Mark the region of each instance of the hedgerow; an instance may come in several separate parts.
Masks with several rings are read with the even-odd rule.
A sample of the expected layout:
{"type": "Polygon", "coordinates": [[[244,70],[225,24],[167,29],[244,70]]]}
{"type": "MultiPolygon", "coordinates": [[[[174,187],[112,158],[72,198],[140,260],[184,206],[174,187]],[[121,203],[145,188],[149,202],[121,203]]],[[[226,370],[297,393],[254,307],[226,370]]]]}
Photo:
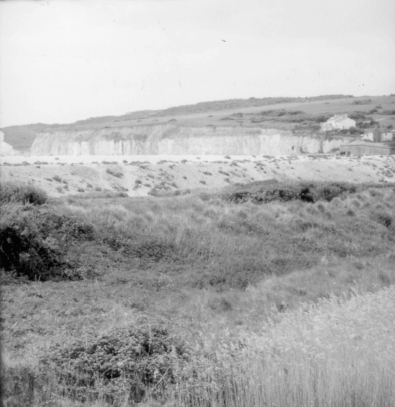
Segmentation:
{"type": "Polygon", "coordinates": [[[376,188],[389,187],[389,185],[363,184],[359,186],[354,184],[335,182],[331,183],[325,182],[280,183],[272,183],[267,184],[263,183],[255,183],[250,185],[237,187],[229,192],[223,194],[222,198],[227,201],[235,203],[243,203],[249,201],[258,204],[267,203],[275,201],[284,202],[296,200],[313,203],[321,200],[329,202],[338,197],[348,194],[352,194],[372,187],[376,188]]]}

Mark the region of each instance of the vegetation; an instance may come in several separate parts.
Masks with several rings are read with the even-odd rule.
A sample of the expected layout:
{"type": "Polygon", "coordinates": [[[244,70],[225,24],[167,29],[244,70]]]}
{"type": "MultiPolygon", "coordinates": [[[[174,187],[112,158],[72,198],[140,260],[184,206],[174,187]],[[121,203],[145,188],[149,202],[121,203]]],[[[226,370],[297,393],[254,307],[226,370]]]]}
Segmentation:
{"type": "Polygon", "coordinates": [[[21,184],[9,182],[0,182],[0,205],[16,203],[38,205],[42,205],[46,203],[48,199],[47,193],[43,190],[32,185],[26,184],[21,184]]]}
{"type": "Polygon", "coordinates": [[[57,374],[60,391],[75,399],[83,401],[90,400],[95,400],[99,397],[104,398],[108,403],[113,403],[127,396],[134,401],[140,402],[146,395],[148,388],[151,396],[163,393],[164,388],[175,380],[175,367],[177,363],[182,363],[186,356],[186,348],[179,339],[170,336],[166,328],[158,324],[152,325],[152,321],[140,319],[137,326],[131,326],[116,328],[99,337],[88,340],[78,340],[66,347],[59,344],[54,345],[49,351],[48,355],[41,360],[42,366],[52,370],[57,374]]]}
{"type": "MultiPolygon", "coordinates": [[[[276,182],[257,182],[239,187],[233,187],[231,192],[225,194],[223,199],[236,203],[244,203],[248,201],[259,204],[275,201],[285,202],[295,200],[314,203],[321,200],[329,202],[345,193],[352,194],[357,192],[360,188],[353,184],[341,183],[319,183],[315,182],[305,183],[284,183],[280,184],[276,182]]],[[[365,184],[362,189],[367,187],[365,184]]]]}
{"type": "Polygon", "coordinates": [[[364,99],[354,100],[352,104],[355,105],[368,105],[372,103],[372,99],[368,98],[369,99],[364,99]]]}
{"type": "Polygon", "coordinates": [[[124,174],[122,172],[111,169],[106,169],[106,172],[111,175],[118,178],[122,178],[124,174]]]}
{"type": "Polygon", "coordinates": [[[230,188],[226,194],[207,193],[135,199],[98,192],[65,198],[31,202],[12,184],[3,184],[1,190],[0,254],[3,286],[3,374],[6,406],[117,406],[124,405],[225,406],[306,406],[392,406],[395,401],[394,295],[395,185],[305,184],[256,184],[230,188]],[[249,193],[241,201],[233,198],[240,192],[249,193]]]}
{"type": "Polygon", "coordinates": [[[173,115],[180,114],[187,114],[201,112],[208,112],[220,110],[224,110],[247,107],[271,105],[282,103],[304,102],[330,100],[351,97],[344,95],[324,95],[322,96],[301,98],[299,97],[280,97],[258,98],[252,97],[248,99],[235,99],[222,101],[204,102],[191,105],[182,106],[169,108],[162,111],[157,112],[155,116],[173,115]]]}
{"type": "Polygon", "coordinates": [[[333,297],[322,300],[317,304],[306,304],[298,310],[281,315],[261,326],[261,331],[254,335],[243,336],[239,341],[222,341],[212,352],[209,360],[202,361],[201,356],[193,361],[196,374],[193,380],[181,382],[180,405],[201,406],[217,405],[226,406],[282,406],[286,407],[303,406],[390,406],[395,402],[394,377],[395,365],[394,326],[392,322],[395,316],[394,287],[375,294],[352,295],[350,299],[333,297]]]}
{"type": "Polygon", "coordinates": [[[311,130],[316,131],[320,129],[320,123],[326,122],[332,115],[330,114],[306,114],[305,112],[297,110],[292,110],[278,109],[276,110],[266,110],[252,116],[251,118],[251,122],[256,124],[263,123],[269,121],[274,121],[277,123],[283,123],[298,124],[299,127],[302,126],[311,130]]]}

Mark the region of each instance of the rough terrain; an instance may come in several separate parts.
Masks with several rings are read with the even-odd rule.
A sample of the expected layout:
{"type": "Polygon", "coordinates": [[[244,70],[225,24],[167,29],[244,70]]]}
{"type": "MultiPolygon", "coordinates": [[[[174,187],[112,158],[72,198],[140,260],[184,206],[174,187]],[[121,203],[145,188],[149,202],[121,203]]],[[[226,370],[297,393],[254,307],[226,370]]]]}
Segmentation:
{"type": "Polygon", "coordinates": [[[27,182],[32,183],[42,188],[53,196],[99,191],[113,191],[124,192],[130,196],[138,196],[157,195],[170,193],[179,194],[198,189],[205,190],[209,189],[214,190],[232,185],[274,179],[281,181],[334,181],[358,183],[383,182],[393,182],[395,178],[395,156],[349,157],[334,155],[305,155],[301,156],[130,156],[31,157],[5,157],[0,172],[3,181],[27,182]]]}

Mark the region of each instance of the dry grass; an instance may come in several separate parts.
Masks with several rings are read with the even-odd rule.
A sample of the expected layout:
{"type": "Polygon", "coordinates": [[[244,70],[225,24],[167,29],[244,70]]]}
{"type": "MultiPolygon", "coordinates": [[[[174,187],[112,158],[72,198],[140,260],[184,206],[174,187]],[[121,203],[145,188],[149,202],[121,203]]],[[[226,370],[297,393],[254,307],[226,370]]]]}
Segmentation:
{"type": "Polygon", "coordinates": [[[211,358],[198,358],[189,367],[191,380],[179,382],[179,405],[202,406],[318,406],[392,406],[395,402],[395,327],[393,323],[395,316],[395,291],[392,287],[373,294],[353,295],[349,299],[336,297],[322,300],[317,304],[306,304],[297,310],[281,315],[262,326],[260,333],[240,336],[237,341],[222,340],[211,349],[211,358]]]}
{"type": "MultiPolygon", "coordinates": [[[[39,376],[38,361],[53,343],[69,343],[77,338],[94,337],[116,327],[135,324],[138,317],[159,318],[192,348],[189,364],[178,367],[178,387],[168,386],[167,405],[214,406],[306,406],[390,406],[394,399],[392,391],[394,367],[394,289],[395,193],[393,188],[371,189],[316,204],[300,202],[237,205],[207,194],[163,198],[133,199],[118,197],[74,197],[49,202],[45,210],[80,219],[83,224],[93,225],[98,239],[80,244],[70,250],[81,264],[90,264],[98,274],[94,280],[15,284],[3,286],[3,329],[2,338],[7,376],[8,407],[26,405],[28,399],[33,397],[32,405],[79,406],[77,402],[56,396],[56,378],[46,378],[47,396],[37,387],[33,396],[29,396],[29,377],[39,376]],[[343,295],[342,299],[328,298],[332,294],[343,295]]],[[[106,402],[98,400],[89,406],[105,406],[106,402]]],[[[4,205],[2,211],[17,210],[4,205]]]]}

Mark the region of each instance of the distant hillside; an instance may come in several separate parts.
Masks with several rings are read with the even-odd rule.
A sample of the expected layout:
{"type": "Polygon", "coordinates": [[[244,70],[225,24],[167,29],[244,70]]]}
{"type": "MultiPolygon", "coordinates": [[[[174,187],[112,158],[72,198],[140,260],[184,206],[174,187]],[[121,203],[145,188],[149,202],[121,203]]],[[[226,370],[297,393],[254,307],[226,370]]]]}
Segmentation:
{"type": "MultiPolygon", "coordinates": [[[[45,124],[39,123],[35,124],[16,126],[11,126],[2,128],[1,131],[5,134],[4,141],[13,146],[14,149],[21,151],[26,151],[30,150],[30,148],[37,134],[41,131],[52,126],[45,124]]],[[[58,126],[57,124],[53,126],[58,126]]]]}
{"type": "Polygon", "coordinates": [[[174,107],[162,110],[148,110],[132,112],[118,116],[108,116],[94,117],[68,124],[36,124],[17,126],[11,126],[1,129],[5,135],[5,142],[10,144],[15,149],[21,151],[29,151],[37,134],[48,129],[56,131],[77,130],[88,130],[110,128],[162,125],[171,123],[176,126],[187,127],[250,127],[266,129],[278,129],[292,131],[317,131],[321,123],[334,114],[343,114],[354,115],[359,127],[364,128],[372,124],[388,128],[395,127],[395,96],[370,96],[356,97],[348,95],[325,95],[313,97],[285,97],[234,99],[219,101],[202,102],[197,104],[174,107]]]}
{"type": "Polygon", "coordinates": [[[226,110],[241,108],[262,106],[286,103],[298,103],[336,99],[354,97],[351,95],[321,95],[323,96],[300,98],[302,97],[279,97],[257,98],[252,97],[248,99],[233,99],[221,101],[202,102],[196,104],[173,107],[156,112],[155,116],[161,116],[198,113],[226,110]]]}

